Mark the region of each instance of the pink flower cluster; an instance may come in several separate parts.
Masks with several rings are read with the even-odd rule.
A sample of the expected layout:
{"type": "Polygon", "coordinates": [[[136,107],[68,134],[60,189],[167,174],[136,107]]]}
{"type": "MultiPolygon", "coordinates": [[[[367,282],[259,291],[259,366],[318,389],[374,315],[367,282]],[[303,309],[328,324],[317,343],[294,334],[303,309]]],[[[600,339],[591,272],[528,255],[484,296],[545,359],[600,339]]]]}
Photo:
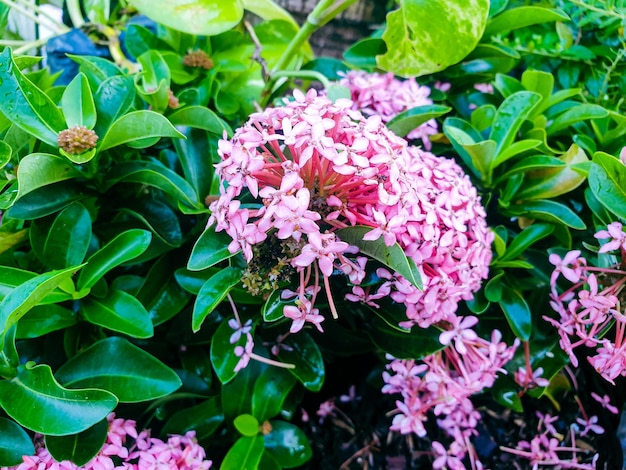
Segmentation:
{"type": "MultiPolygon", "coordinates": [[[[376,115],[380,116],[383,122],[388,122],[399,114],[415,107],[433,104],[433,102],[429,97],[431,91],[428,87],[419,85],[413,77],[406,80],[398,80],[392,73],[382,74],[355,70],[345,73],[339,83],[349,88],[353,102],[353,109],[359,110],[367,116],[376,115]]],[[[413,130],[407,135],[407,139],[421,139],[425,149],[430,150],[432,145],[429,136],[438,133],[438,126],[435,119],[431,119],[413,130]]]]}
{"type": "Polygon", "coordinates": [[[559,315],[558,320],[544,315],[544,319],[559,331],[561,348],[568,354],[573,365],[578,366],[578,360],[573,349],[583,345],[595,349],[595,354],[589,356],[588,360],[598,373],[608,381],[614,384],[614,379],[619,376],[626,376],[626,316],[620,309],[620,298],[626,279],[626,235],[620,222],[613,222],[604,230],[598,231],[594,236],[600,240],[609,240],[599,248],[599,253],[607,258],[612,265],[608,267],[591,266],[580,250],[569,251],[563,258],[553,253],[549,259],[555,268],[551,277],[551,306],[559,315]],[[561,293],[557,283],[562,276],[571,286],[561,293]],[[607,254],[612,252],[618,252],[617,257],[607,254]]]}
{"type": "Polygon", "coordinates": [[[354,288],[348,299],[375,305],[376,300],[386,295],[407,306],[407,328],[416,323],[422,326],[453,319],[459,300],[470,299],[488,273],[493,235],[488,229],[480,200],[469,179],[454,161],[439,157],[410,146],[386,128],[380,116],[363,117],[350,100],[331,101],[311,90],[305,95],[296,90],[293,101],[252,115],[247,123],[236,131],[232,139],[219,141],[219,151],[223,161],[215,166],[222,182],[220,197],[210,205],[212,214],[208,225],[215,224],[215,231],[226,231],[233,240],[229,247],[231,252],[242,250],[249,266],[243,280],[250,292],[267,293],[277,289],[281,282],[297,279],[298,289],[283,292],[283,298],[294,302],[283,311],[293,322],[290,332],[296,332],[309,322],[321,331],[322,314],[315,308],[315,301],[323,286],[332,314],[337,317],[329,282],[330,275],[342,273],[354,288]],[[357,225],[371,228],[364,238],[368,240],[383,239],[388,246],[398,243],[415,262],[421,274],[424,290],[420,291],[397,273],[379,268],[380,285],[361,287],[368,259],[336,235],[337,230],[357,225]]]}
{"type": "Polygon", "coordinates": [[[98,454],[86,464],[80,467],[69,461],[56,462],[44,445],[43,436],[37,435],[35,439],[36,454],[32,456],[23,456],[23,463],[15,467],[2,467],[1,470],[109,470],[157,470],[161,469],[176,470],[207,470],[211,468],[212,462],[206,459],[205,450],[197,443],[193,430],[183,435],[171,435],[166,442],[159,439],[150,437],[150,430],[145,430],[138,433],[135,421],[116,418],[112,413],[109,417],[109,429],[105,444],[98,454]]]}
{"type": "Polygon", "coordinates": [[[507,373],[502,368],[513,356],[519,342],[509,347],[503,342],[499,331],[493,330],[490,340],[480,338],[471,327],[477,323],[477,317],[454,317],[448,330],[442,332],[439,339],[446,347],[442,350],[428,356],[420,361],[392,359],[383,375],[384,384],[383,393],[400,394],[403,399],[396,401],[397,410],[390,428],[405,434],[414,433],[421,437],[427,436],[425,425],[431,415],[437,417],[437,424],[454,440],[447,450],[441,443],[433,441],[433,449],[436,455],[433,468],[464,469],[463,460],[468,454],[473,468],[482,468],[469,439],[476,434],[475,428],[480,419],[480,414],[474,408],[470,396],[492,386],[499,372],[507,373]]]}

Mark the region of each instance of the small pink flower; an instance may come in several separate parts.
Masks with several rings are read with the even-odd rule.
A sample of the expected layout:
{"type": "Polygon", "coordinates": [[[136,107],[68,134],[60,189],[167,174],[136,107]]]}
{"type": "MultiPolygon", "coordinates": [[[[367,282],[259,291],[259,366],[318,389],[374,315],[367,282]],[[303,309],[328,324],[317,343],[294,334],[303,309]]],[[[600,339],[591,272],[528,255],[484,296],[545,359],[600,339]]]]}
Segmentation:
{"type": "Polygon", "coordinates": [[[618,414],[619,410],[615,406],[611,404],[611,400],[609,396],[607,395],[600,396],[596,393],[595,392],[591,392],[591,397],[595,400],[602,405],[602,407],[606,409],[610,412],[614,414],[618,414]]]}

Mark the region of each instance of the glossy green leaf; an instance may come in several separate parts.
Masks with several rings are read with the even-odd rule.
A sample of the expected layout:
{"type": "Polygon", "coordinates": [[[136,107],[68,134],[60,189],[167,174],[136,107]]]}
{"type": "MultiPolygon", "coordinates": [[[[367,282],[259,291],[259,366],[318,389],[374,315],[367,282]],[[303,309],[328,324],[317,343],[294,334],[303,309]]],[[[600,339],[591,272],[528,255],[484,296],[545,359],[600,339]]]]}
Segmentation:
{"type": "Polygon", "coordinates": [[[470,124],[462,119],[450,117],[445,119],[443,127],[443,132],[463,161],[477,178],[484,178],[484,172],[479,171],[475,166],[469,153],[464,146],[475,144],[483,140],[482,135],[470,124]]]}
{"type": "Polygon", "coordinates": [[[70,388],[81,388],[86,387],[102,389],[111,392],[123,403],[133,403],[151,400],[171,394],[181,386],[181,381],[176,373],[156,358],[123,338],[114,336],[99,341],[70,359],[57,372],[56,376],[63,385],[70,388]],[[106,358],[123,358],[123,360],[111,360],[106,358]]]}
{"type": "Polygon", "coordinates": [[[499,261],[503,261],[512,260],[523,254],[525,250],[538,241],[551,234],[554,230],[554,224],[534,223],[527,227],[518,234],[508,246],[505,253],[499,259],[499,261]]]}
{"type": "Polygon", "coordinates": [[[120,290],[111,289],[105,298],[98,298],[91,296],[85,299],[81,304],[81,313],[87,322],[136,338],[148,338],[153,336],[154,330],[150,315],[143,305],[132,295],[120,290]]]}
{"type": "Polygon", "coordinates": [[[563,167],[567,164],[557,157],[542,155],[535,156],[531,156],[522,158],[505,173],[498,178],[498,181],[503,182],[507,181],[513,175],[525,173],[535,170],[543,170],[563,167]]]}
{"type": "Polygon", "coordinates": [[[526,91],[525,88],[518,79],[509,76],[501,73],[497,73],[495,79],[493,83],[494,87],[502,96],[506,98],[515,93],[521,91],[526,91]]]}
{"type": "Polygon", "coordinates": [[[589,161],[588,157],[581,148],[574,144],[558,159],[566,165],[555,168],[549,168],[537,169],[527,173],[521,190],[515,196],[516,199],[524,200],[535,199],[550,199],[569,192],[581,185],[586,179],[585,175],[575,169],[579,165],[589,161]]]}
{"type": "Polygon", "coordinates": [[[490,133],[489,138],[497,143],[496,151],[496,155],[501,153],[506,149],[514,142],[516,135],[524,121],[538,104],[541,100],[541,96],[537,93],[524,91],[520,91],[513,94],[506,98],[497,110],[490,133]]]}
{"type": "MultiPolygon", "coordinates": [[[[494,168],[507,161],[523,153],[538,147],[543,142],[535,139],[525,139],[513,143],[506,148],[503,149],[496,157],[495,161],[493,165],[494,168]]],[[[528,159],[525,157],[524,161],[528,159]]]]}
{"type": "Polygon", "coordinates": [[[593,157],[593,164],[589,173],[589,186],[593,194],[604,207],[624,220],[626,220],[626,167],[619,160],[612,156],[603,152],[597,152],[593,157]]]}
{"type": "Polygon", "coordinates": [[[225,130],[228,135],[232,135],[232,130],[229,125],[210,109],[202,106],[186,106],[168,116],[171,123],[176,126],[184,126],[202,129],[217,135],[221,138],[225,130]]]}
{"type": "Polygon", "coordinates": [[[509,9],[496,16],[488,22],[484,33],[484,37],[489,37],[496,34],[522,28],[529,26],[548,22],[561,21],[568,21],[569,17],[562,11],[538,6],[523,6],[509,9]]]}
{"type": "Polygon", "coordinates": [[[26,156],[21,160],[18,171],[18,199],[38,188],[59,182],[79,177],[81,174],[72,163],[61,157],[55,155],[43,153],[33,153],[26,156]]]}
{"type": "Polygon", "coordinates": [[[137,110],[123,115],[113,122],[99,143],[98,148],[101,151],[124,144],[152,138],[159,138],[163,137],[180,138],[184,137],[164,116],[156,112],[147,110],[137,110]]]}
{"type": "Polygon", "coordinates": [[[241,270],[232,267],[228,267],[219,271],[205,282],[198,294],[194,307],[192,317],[192,330],[195,332],[199,331],[204,320],[224,299],[230,290],[241,281],[241,270]]]}
{"type": "Polygon", "coordinates": [[[215,180],[214,175],[215,171],[214,164],[211,158],[207,158],[208,155],[213,153],[217,140],[217,136],[208,136],[205,130],[189,127],[178,126],[177,128],[185,137],[185,139],[174,139],[173,144],[185,179],[194,189],[198,200],[206,200],[207,195],[215,191],[212,188],[215,180]]]}
{"type": "Polygon", "coordinates": [[[254,384],[252,395],[252,414],[259,422],[263,422],[278,415],[281,411],[284,403],[288,395],[296,382],[294,376],[285,369],[275,367],[266,373],[261,374],[254,384]]]}
{"type": "Polygon", "coordinates": [[[93,129],[96,122],[96,109],[92,93],[87,79],[84,74],[80,73],[67,85],[62,97],[61,103],[66,123],[67,123],[67,128],[71,128],[75,126],[83,126],[89,129],[93,129]]]}
{"type": "Polygon", "coordinates": [[[281,421],[270,421],[271,431],[264,436],[266,450],[279,464],[283,468],[293,468],[303,466],[312,456],[312,451],[307,437],[303,431],[294,424],[281,421]]]}
{"type": "Polygon", "coordinates": [[[567,109],[566,111],[559,115],[548,125],[547,130],[548,134],[553,134],[567,128],[580,121],[594,119],[600,119],[608,116],[608,111],[600,105],[588,104],[584,103],[567,109]]]}
{"type": "Polygon", "coordinates": [[[247,436],[240,437],[229,450],[224,459],[220,468],[222,470],[228,470],[257,469],[264,451],[264,438],[260,435],[251,437],[247,436]]]}
{"type": "Polygon", "coordinates": [[[531,311],[524,297],[518,290],[514,289],[503,283],[501,284],[502,296],[498,302],[513,332],[520,340],[525,341],[529,340],[532,328],[531,311]]]}
{"type": "Polygon", "coordinates": [[[325,376],[325,366],[321,352],[316,342],[305,332],[301,331],[296,335],[292,335],[287,338],[281,343],[287,347],[279,348],[278,358],[281,362],[295,365],[295,367],[287,370],[308,389],[315,392],[320,390],[324,382],[325,376]]]}
{"type": "Polygon", "coordinates": [[[10,250],[16,247],[28,239],[29,235],[29,229],[23,229],[16,232],[0,232],[0,254],[10,250]]]}
{"type": "MultiPolygon", "coordinates": [[[[38,276],[37,273],[24,270],[7,266],[0,266],[0,300],[3,299],[17,287],[22,284],[38,276]]],[[[63,301],[71,299],[71,295],[56,288],[37,303],[42,304],[47,304],[63,302],[63,301]]],[[[64,285],[63,280],[59,285],[64,285]]]]}
{"type": "Polygon", "coordinates": [[[376,56],[383,54],[387,52],[387,47],[384,41],[379,38],[366,38],[355,43],[344,52],[343,56],[346,62],[358,68],[371,68],[376,67],[376,56]]]}
{"type": "Polygon", "coordinates": [[[97,90],[104,81],[111,77],[119,75],[124,75],[123,71],[111,61],[102,57],[92,56],[86,56],[67,54],[65,55],[79,64],[79,71],[83,73],[87,78],[92,89],[97,90]]]}
{"type": "Polygon", "coordinates": [[[106,79],[101,83],[96,92],[94,98],[96,108],[98,112],[96,125],[94,130],[101,137],[105,135],[109,129],[112,123],[129,110],[133,103],[135,98],[135,89],[132,77],[116,75],[106,79]]]}
{"type": "MultiPolygon", "coordinates": [[[[480,174],[483,181],[487,184],[491,184],[491,172],[494,166],[497,143],[493,140],[484,140],[474,144],[468,144],[462,145],[471,159],[473,166],[480,174]]],[[[457,130],[453,128],[448,130],[450,134],[458,138],[459,136],[457,130]]]]}
{"type": "Polygon", "coordinates": [[[254,437],[259,434],[260,429],[260,425],[258,420],[253,416],[249,414],[243,414],[236,417],[233,423],[236,429],[244,436],[254,437]]]}
{"type": "Polygon", "coordinates": [[[377,317],[372,322],[372,328],[369,329],[368,334],[373,343],[381,350],[399,359],[418,359],[424,357],[437,351],[444,347],[439,341],[439,330],[433,327],[425,328],[413,327],[410,331],[406,330],[402,331],[398,328],[394,328],[382,319],[377,317]]]}
{"type": "Polygon", "coordinates": [[[171,46],[166,42],[158,37],[151,31],[147,28],[139,24],[133,23],[127,25],[124,41],[126,48],[131,55],[137,58],[146,52],[152,50],[161,52],[166,51],[171,51],[171,46]]]}
{"type": "Polygon", "coordinates": [[[18,322],[16,337],[20,339],[40,337],[51,332],[67,328],[78,323],[77,314],[70,309],[54,304],[49,305],[37,305],[27,312],[18,322]]]}
{"type": "Polygon", "coordinates": [[[514,216],[522,216],[565,225],[578,230],[584,230],[586,226],[582,219],[568,207],[561,203],[555,201],[538,199],[538,200],[525,201],[519,204],[515,204],[508,207],[506,212],[514,216]]]}
{"type": "MultiPolygon", "coordinates": [[[[253,390],[254,384],[261,375],[269,373],[273,368],[266,364],[255,360],[251,360],[246,367],[239,371],[234,379],[226,383],[222,384],[221,393],[221,405],[225,418],[226,422],[231,422],[238,416],[242,414],[251,412],[251,403],[252,395],[249,391],[253,390]]],[[[257,348],[258,353],[262,351],[257,348]]]]}
{"type": "Polygon", "coordinates": [[[24,196],[16,200],[11,206],[8,212],[9,216],[16,219],[29,220],[41,218],[52,214],[61,210],[76,201],[82,200],[88,197],[88,194],[76,185],[70,185],[63,182],[58,182],[35,189],[24,196]]]}
{"type": "Polygon", "coordinates": [[[93,287],[97,281],[112,269],[141,255],[148,247],[151,241],[152,237],[149,231],[138,229],[131,229],[118,235],[90,257],[87,261],[85,268],[81,271],[77,281],[77,289],[80,290],[93,287]]]}
{"type": "Polygon", "coordinates": [[[0,416],[0,466],[7,467],[17,466],[23,462],[22,456],[34,455],[35,449],[31,438],[22,427],[13,421],[0,416]]]}
{"type": "Polygon", "coordinates": [[[272,0],[242,0],[244,9],[256,15],[265,20],[279,19],[291,23],[293,26],[298,27],[297,23],[288,11],[283,8],[272,0]]]}
{"type": "Polygon", "coordinates": [[[3,140],[0,140],[0,169],[4,168],[11,160],[13,152],[12,147],[8,143],[3,140]]]}
{"type": "Polygon", "coordinates": [[[412,131],[424,123],[430,120],[441,116],[451,111],[453,109],[446,106],[433,104],[414,107],[397,115],[386,124],[388,128],[394,132],[397,135],[404,137],[412,131]]]}
{"type": "Polygon", "coordinates": [[[88,210],[81,204],[77,202],[70,205],[61,211],[55,219],[47,235],[43,251],[43,258],[46,264],[51,267],[57,269],[61,269],[82,263],[89,247],[92,233],[92,223],[88,210]]]}
{"type": "Polygon", "coordinates": [[[486,300],[490,302],[499,302],[502,297],[504,271],[499,271],[485,284],[484,293],[486,300]]]}
{"type": "Polygon", "coordinates": [[[55,460],[59,462],[66,460],[72,461],[75,465],[82,466],[89,462],[102,448],[107,438],[108,426],[108,422],[106,418],[86,430],[74,435],[60,436],[53,436],[49,435],[45,437],[45,444],[47,449],[55,460]]]}
{"type": "Polygon", "coordinates": [[[18,367],[18,373],[16,377],[10,380],[0,381],[0,405],[10,417],[27,429],[47,435],[59,436],[79,433],[87,429],[105,418],[117,406],[117,400],[115,396],[107,391],[95,389],[71,390],[63,387],[54,379],[49,365],[39,365],[32,367],[28,365],[18,367]]]}
{"type": "Polygon", "coordinates": [[[149,161],[130,161],[119,164],[109,173],[107,182],[111,186],[119,182],[134,183],[155,187],[186,204],[192,207],[199,207],[200,203],[197,195],[189,183],[176,173],[165,166],[157,160],[149,161]]]}
{"type": "Polygon", "coordinates": [[[51,271],[36,276],[24,282],[12,290],[5,296],[0,304],[0,335],[2,335],[31,309],[34,307],[63,282],[71,277],[81,266],[55,271],[51,271]]]}
{"type": "Polygon", "coordinates": [[[212,36],[227,31],[239,23],[243,15],[243,6],[241,0],[226,2],[215,0],[172,0],[165,2],[160,2],[157,9],[153,0],[130,0],[130,4],[137,8],[140,12],[156,22],[174,29],[191,34],[212,36]]]}
{"type": "Polygon", "coordinates": [[[460,61],[473,50],[483,33],[487,20],[490,2],[481,0],[401,0],[399,9],[388,14],[386,29],[382,36],[387,48],[386,53],[377,57],[378,67],[401,76],[420,76],[439,71],[460,61]],[[437,18],[437,25],[433,27],[433,18],[437,18]]]}
{"type": "Polygon", "coordinates": [[[197,439],[201,441],[212,435],[224,421],[224,416],[221,409],[219,396],[215,396],[210,398],[195,406],[184,408],[173,414],[165,424],[163,430],[163,434],[176,434],[183,435],[189,431],[195,431],[197,439]]]}
{"type": "Polygon", "coordinates": [[[524,410],[518,391],[519,386],[514,382],[513,378],[508,375],[507,376],[501,375],[495,383],[491,391],[494,398],[497,402],[506,407],[511,409],[516,412],[522,413],[524,410]]]}
{"type": "Polygon", "coordinates": [[[199,271],[210,267],[235,255],[229,251],[228,246],[233,240],[226,232],[215,232],[214,227],[212,226],[205,229],[194,245],[188,263],[187,268],[192,271],[199,271]]]}
{"type": "Polygon", "coordinates": [[[294,305],[294,299],[284,300],[280,297],[283,291],[281,289],[277,289],[270,294],[262,307],[261,311],[264,321],[269,322],[277,321],[285,318],[283,313],[285,305],[294,305]]]}
{"type": "Polygon", "coordinates": [[[57,133],[65,129],[65,122],[60,110],[45,93],[30,82],[14,64],[10,48],[5,48],[0,54],[0,95],[4,97],[0,105],[0,111],[15,125],[53,147],[57,147],[57,133]]]}
{"type": "Polygon", "coordinates": [[[135,78],[136,88],[138,93],[148,104],[151,110],[161,114],[168,108],[171,79],[169,67],[159,52],[155,50],[148,50],[136,59],[141,66],[141,72],[135,78]]]}
{"type": "Polygon", "coordinates": [[[338,230],[336,234],[339,239],[351,245],[359,248],[360,253],[368,256],[380,262],[401,275],[408,281],[420,290],[422,289],[422,283],[421,276],[414,262],[409,258],[405,254],[401,247],[396,243],[391,246],[387,246],[382,236],[375,240],[363,240],[363,237],[373,229],[363,226],[354,226],[338,230]]]}

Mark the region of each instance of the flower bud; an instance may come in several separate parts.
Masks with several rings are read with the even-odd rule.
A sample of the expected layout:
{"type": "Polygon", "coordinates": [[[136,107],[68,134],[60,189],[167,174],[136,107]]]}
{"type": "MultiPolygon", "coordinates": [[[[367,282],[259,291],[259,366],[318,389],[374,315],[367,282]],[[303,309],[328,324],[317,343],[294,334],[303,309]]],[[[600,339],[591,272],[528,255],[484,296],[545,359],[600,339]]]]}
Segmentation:
{"type": "Polygon", "coordinates": [[[213,68],[214,64],[210,57],[207,54],[207,53],[201,50],[189,50],[183,59],[183,65],[190,67],[202,68],[206,70],[209,70],[213,68]]]}

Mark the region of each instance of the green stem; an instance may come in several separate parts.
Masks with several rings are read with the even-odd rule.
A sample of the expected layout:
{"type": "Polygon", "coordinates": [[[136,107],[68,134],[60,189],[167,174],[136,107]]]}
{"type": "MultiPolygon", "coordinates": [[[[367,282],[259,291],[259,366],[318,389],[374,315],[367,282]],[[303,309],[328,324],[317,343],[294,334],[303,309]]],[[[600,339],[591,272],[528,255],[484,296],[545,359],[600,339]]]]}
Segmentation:
{"type": "Polygon", "coordinates": [[[37,5],[32,3],[28,0],[13,0],[16,4],[20,4],[26,8],[28,8],[38,15],[47,18],[51,24],[52,22],[55,28],[61,33],[69,31],[68,27],[57,19],[44,9],[37,5]]]}
{"type": "Polygon", "coordinates": [[[64,25],[60,23],[55,19],[51,17],[38,7],[30,4],[27,9],[24,2],[19,0],[15,1],[9,0],[0,0],[0,3],[6,5],[13,10],[18,12],[37,24],[41,24],[41,19],[38,15],[44,16],[53,23],[57,30],[57,34],[69,31],[69,29],[64,25]]]}
{"type": "Polygon", "coordinates": [[[309,14],[306,21],[300,28],[283,53],[273,68],[269,78],[261,95],[261,106],[264,108],[269,100],[277,72],[288,71],[290,63],[297,52],[316,30],[328,23],[336,16],[358,0],[344,0],[337,2],[334,0],[321,0],[309,14]]]}
{"type": "Polygon", "coordinates": [[[49,38],[45,38],[33,41],[23,42],[23,45],[14,49],[13,54],[17,56],[25,53],[30,50],[34,48],[38,48],[46,44],[49,38]]]}
{"type": "Polygon", "coordinates": [[[79,4],[79,0],[66,0],[66,4],[71,21],[75,28],[79,28],[85,23],[83,18],[83,14],[79,4]]]}

